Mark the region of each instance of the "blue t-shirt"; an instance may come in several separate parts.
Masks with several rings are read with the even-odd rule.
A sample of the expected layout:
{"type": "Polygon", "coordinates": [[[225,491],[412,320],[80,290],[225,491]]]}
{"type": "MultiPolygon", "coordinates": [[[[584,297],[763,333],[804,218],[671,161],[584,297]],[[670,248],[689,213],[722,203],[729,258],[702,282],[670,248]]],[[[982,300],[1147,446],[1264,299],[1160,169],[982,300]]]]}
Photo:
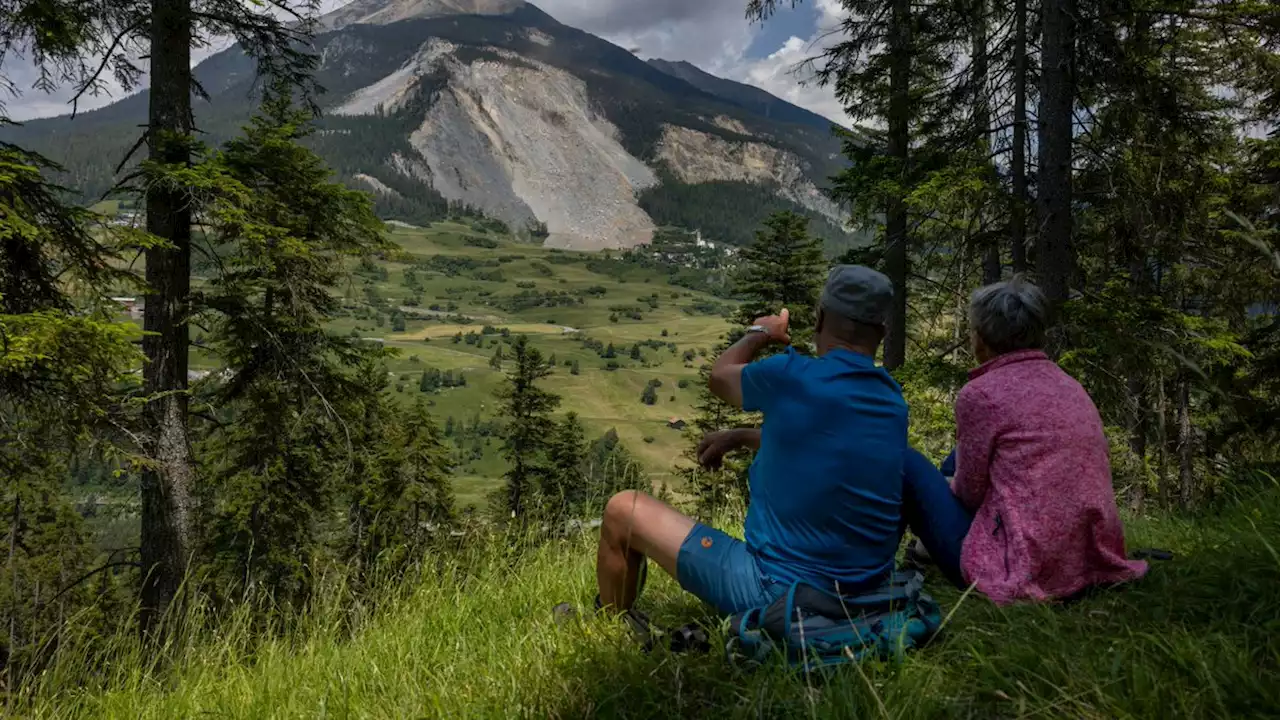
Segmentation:
{"type": "Polygon", "coordinates": [[[891,570],[900,537],[903,463],[907,445],[907,408],[900,386],[871,357],[845,350],[835,350],[819,358],[810,358],[791,350],[744,367],[742,379],[744,410],[764,412],[761,446],[750,469],[751,499],[745,523],[745,541],[765,574],[780,582],[804,581],[828,589],[833,581],[848,587],[876,581],[891,570]]]}

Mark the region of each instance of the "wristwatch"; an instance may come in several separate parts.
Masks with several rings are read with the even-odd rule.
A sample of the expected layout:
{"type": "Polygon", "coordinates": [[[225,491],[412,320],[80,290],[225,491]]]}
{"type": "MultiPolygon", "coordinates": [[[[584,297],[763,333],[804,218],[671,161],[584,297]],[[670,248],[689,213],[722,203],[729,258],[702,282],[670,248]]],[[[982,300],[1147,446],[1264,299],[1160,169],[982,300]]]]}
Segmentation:
{"type": "Polygon", "coordinates": [[[754,325],[748,328],[744,331],[748,334],[755,333],[768,334],[769,330],[765,327],[761,325],[754,325]]]}

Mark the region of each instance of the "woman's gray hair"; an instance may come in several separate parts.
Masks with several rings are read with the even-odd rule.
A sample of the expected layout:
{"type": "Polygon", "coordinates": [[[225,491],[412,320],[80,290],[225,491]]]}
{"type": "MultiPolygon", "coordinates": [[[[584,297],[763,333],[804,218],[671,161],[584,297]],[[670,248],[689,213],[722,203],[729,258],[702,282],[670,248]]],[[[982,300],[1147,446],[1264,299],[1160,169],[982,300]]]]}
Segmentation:
{"type": "Polygon", "coordinates": [[[982,287],[973,293],[970,305],[970,320],[972,328],[987,347],[997,355],[1028,349],[1042,349],[1045,345],[1048,326],[1048,304],[1044,293],[1035,285],[1018,276],[1011,280],[982,287]]]}

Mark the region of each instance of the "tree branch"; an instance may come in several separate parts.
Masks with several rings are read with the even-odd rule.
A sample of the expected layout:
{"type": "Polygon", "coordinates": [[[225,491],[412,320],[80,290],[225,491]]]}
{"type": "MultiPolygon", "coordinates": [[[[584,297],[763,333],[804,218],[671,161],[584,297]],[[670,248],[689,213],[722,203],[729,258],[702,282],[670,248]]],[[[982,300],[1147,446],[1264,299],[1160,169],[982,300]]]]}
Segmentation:
{"type": "Polygon", "coordinates": [[[116,51],[128,36],[138,30],[144,22],[145,18],[140,18],[117,34],[112,40],[98,67],[82,85],[70,101],[73,107],[71,118],[75,119],[78,112],[78,101],[89,89],[95,85],[116,51]]]}
{"type": "Polygon", "coordinates": [[[42,603],[41,608],[46,607],[57,600],[62,596],[82,583],[101,572],[117,567],[123,567],[125,566],[142,568],[141,562],[131,561],[117,561],[107,563],[87,573],[61,590],[46,602],[42,603]]]}

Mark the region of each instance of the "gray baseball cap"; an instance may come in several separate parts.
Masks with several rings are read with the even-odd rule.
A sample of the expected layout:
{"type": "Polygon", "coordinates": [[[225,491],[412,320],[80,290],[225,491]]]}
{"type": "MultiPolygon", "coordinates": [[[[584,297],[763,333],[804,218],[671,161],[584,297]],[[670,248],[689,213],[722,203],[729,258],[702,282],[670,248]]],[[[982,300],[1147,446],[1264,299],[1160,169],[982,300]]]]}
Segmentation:
{"type": "Polygon", "coordinates": [[[831,270],[821,298],[821,306],[827,311],[852,320],[872,325],[886,325],[890,314],[894,293],[892,284],[888,277],[868,267],[856,265],[838,265],[831,270]]]}

